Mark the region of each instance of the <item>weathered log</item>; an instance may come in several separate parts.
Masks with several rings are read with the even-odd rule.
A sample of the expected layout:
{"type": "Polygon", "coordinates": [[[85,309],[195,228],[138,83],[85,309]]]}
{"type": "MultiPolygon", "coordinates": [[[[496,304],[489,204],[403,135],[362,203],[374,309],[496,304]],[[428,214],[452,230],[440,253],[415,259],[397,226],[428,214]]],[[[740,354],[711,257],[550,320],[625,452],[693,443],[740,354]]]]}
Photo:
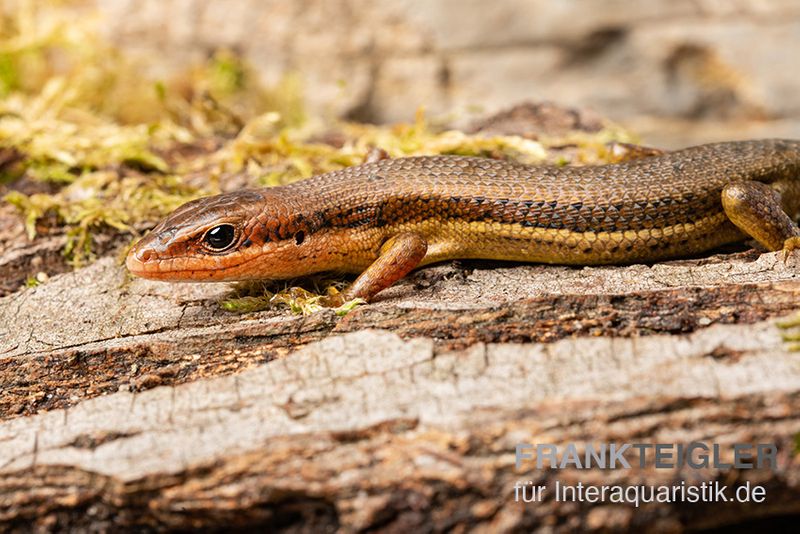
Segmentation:
{"type": "Polygon", "coordinates": [[[89,267],[57,277],[42,286],[26,289],[0,300],[0,364],[0,414],[14,415],[67,406],[77,401],[124,388],[138,390],[232,372],[285,355],[287,351],[330,334],[378,327],[407,337],[428,336],[444,348],[455,349],[477,342],[510,342],[551,341],[575,335],[634,336],[657,333],[687,333],[715,323],[749,323],[787,314],[797,308],[800,280],[797,275],[798,258],[783,262],[778,254],[751,253],[642,266],[571,269],[563,267],[520,265],[448,264],[423,270],[389,290],[377,303],[358,308],[342,319],[327,311],[302,318],[280,309],[241,317],[221,310],[216,302],[229,291],[225,285],[169,284],[130,279],[113,258],[106,258],[89,267]]]}
{"type": "Polygon", "coordinates": [[[476,344],[465,350],[445,351],[428,339],[403,340],[390,333],[371,330],[330,337],[278,360],[232,375],[139,392],[120,392],[84,401],[72,407],[0,423],[0,520],[10,527],[76,528],[80,529],[237,527],[260,526],[299,531],[331,531],[474,528],[484,531],[523,530],[546,526],[555,531],[708,528],[756,517],[800,513],[800,471],[792,440],[800,429],[800,371],[795,357],[783,351],[778,330],[768,322],[751,325],[716,325],[687,336],[660,335],[626,339],[592,338],[566,339],[550,344],[476,344]],[[779,470],[736,471],[639,468],[624,470],[516,470],[515,444],[620,441],[654,442],[775,443],[779,449],[779,470]],[[536,504],[514,502],[514,484],[531,480],[538,484],[668,484],[716,481],[733,489],[748,482],[765,486],[768,500],[760,504],[644,504],[637,508],[628,505],[557,502],[550,496],[536,504]]]}

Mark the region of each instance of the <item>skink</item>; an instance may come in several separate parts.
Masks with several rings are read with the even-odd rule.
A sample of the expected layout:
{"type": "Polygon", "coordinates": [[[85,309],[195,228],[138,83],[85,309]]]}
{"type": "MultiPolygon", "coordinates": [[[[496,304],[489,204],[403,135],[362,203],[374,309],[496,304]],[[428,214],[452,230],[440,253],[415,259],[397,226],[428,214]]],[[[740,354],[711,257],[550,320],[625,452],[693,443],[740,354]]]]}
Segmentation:
{"type": "Polygon", "coordinates": [[[286,279],[324,271],[360,273],[343,297],[370,299],[415,268],[448,259],[471,258],[577,265],[622,264],[694,255],[750,236],[770,251],[800,249],[800,230],[795,222],[800,210],[800,140],[756,140],[703,145],[623,163],[580,167],[529,166],[508,161],[458,156],[424,156],[380,160],[317,176],[285,186],[228,193],[188,202],[162,221],[130,251],[125,265],[134,274],[146,278],[171,281],[228,281],[252,279],[286,279]]]}

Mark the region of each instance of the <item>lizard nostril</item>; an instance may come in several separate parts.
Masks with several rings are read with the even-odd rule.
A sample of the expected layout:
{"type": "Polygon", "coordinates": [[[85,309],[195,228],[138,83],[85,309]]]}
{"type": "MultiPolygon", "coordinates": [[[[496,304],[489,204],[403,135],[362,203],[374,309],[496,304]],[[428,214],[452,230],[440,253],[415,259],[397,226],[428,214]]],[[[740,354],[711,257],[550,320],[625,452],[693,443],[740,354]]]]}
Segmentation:
{"type": "Polygon", "coordinates": [[[147,262],[155,257],[155,253],[151,250],[147,249],[143,249],[136,252],[136,257],[139,261],[143,262],[147,262]]]}

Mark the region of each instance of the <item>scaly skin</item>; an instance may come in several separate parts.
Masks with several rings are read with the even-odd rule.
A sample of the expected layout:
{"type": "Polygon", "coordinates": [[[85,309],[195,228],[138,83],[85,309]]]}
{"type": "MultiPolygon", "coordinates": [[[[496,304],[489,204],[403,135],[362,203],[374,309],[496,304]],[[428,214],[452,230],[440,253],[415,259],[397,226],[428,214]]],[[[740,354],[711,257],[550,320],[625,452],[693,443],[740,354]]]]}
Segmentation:
{"type": "Polygon", "coordinates": [[[623,163],[582,167],[529,166],[498,160],[453,156],[439,156],[384,159],[318,176],[286,186],[236,192],[195,200],[177,209],[131,250],[126,265],[134,275],[170,281],[224,281],[254,279],[285,279],[323,271],[362,273],[345,296],[370,298],[414,268],[447,259],[472,258],[579,265],[618,264],[653,261],[696,254],[750,236],[770,250],[790,250],[800,245],[800,231],[793,221],[800,211],[800,140],[761,140],[704,145],[623,163]],[[232,238],[230,246],[214,249],[206,233],[223,225],[232,238]]]}

